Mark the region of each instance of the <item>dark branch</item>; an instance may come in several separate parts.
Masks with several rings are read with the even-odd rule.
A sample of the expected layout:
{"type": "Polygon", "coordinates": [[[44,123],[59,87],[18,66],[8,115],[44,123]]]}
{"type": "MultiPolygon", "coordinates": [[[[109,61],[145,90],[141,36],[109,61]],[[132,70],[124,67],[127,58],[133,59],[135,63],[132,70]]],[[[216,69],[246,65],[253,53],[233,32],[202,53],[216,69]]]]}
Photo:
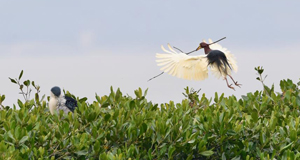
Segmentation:
{"type": "Polygon", "coordinates": [[[174,46],[172,47],[178,50],[183,53],[185,53],[183,51],[178,48],[174,46]]]}
{"type": "Polygon", "coordinates": [[[226,38],[227,37],[224,37],[210,44],[209,45],[216,43],[226,38]]]}
{"type": "Polygon", "coordinates": [[[187,54],[187,55],[196,51],[198,50],[194,50],[192,51],[191,51],[185,54],[187,54]]]}
{"type": "Polygon", "coordinates": [[[149,79],[148,82],[153,79],[156,78],[164,73],[163,71],[161,74],[160,72],[160,74],[149,79]]]}
{"type": "Polygon", "coordinates": [[[196,51],[197,50],[194,50],[190,52],[186,53],[181,50],[178,48],[174,46],[173,48],[177,49],[178,50],[183,53],[187,54],[187,55],[196,51]]]}

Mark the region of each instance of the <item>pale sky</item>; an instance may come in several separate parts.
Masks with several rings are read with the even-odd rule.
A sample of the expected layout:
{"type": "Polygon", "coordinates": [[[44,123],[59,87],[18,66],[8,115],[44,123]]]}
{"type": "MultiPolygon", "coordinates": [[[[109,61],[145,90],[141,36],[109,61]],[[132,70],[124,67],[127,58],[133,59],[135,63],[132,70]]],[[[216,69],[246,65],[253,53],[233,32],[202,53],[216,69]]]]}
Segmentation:
{"type": "MultiPolygon", "coordinates": [[[[29,79],[34,81],[41,86],[42,94],[49,95],[51,87],[58,86],[69,91],[79,97],[87,97],[89,102],[94,101],[95,92],[100,96],[110,93],[110,86],[114,86],[115,90],[119,87],[124,94],[134,95],[134,90],[140,87],[144,90],[149,87],[147,99],[157,103],[173,101],[179,102],[185,97],[181,94],[186,86],[201,90],[200,94],[204,93],[209,97],[213,97],[215,92],[223,93],[227,96],[234,95],[238,97],[262,88],[261,84],[256,80],[257,76],[254,67],[263,66],[267,75],[266,84],[270,85],[275,84],[275,90],[280,92],[279,80],[289,78],[295,82],[299,81],[300,75],[297,67],[300,57],[300,30],[299,9],[300,1],[266,1],[254,0],[245,2],[240,0],[228,1],[221,0],[207,1],[154,0],[148,1],[135,0],[121,1],[82,1],[74,0],[56,1],[21,0],[9,1],[0,0],[0,94],[6,94],[5,106],[17,102],[17,98],[22,99],[17,86],[11,83],[8,77],[17,78],[21,70],[24,70],[23,80],[29,79]],[[176,78],[166,74],[149,82],[147,80],[161,72],[155,61],[155,53],[162,53],[160,46],[170,44],[177,47],[186,52],[194,50],[202,40],[210,38],[216,40],[225,36],[228,38],[218,43],[230,51],[237,59],[239,70],[232,76],[243,86],[235,91],[228,88],[225,81],[221,79],[217,79],[211,75],[205,81],[190,81],[176,78]]],[[[203,49],[191,55],[205,54],[203,49]]]]}

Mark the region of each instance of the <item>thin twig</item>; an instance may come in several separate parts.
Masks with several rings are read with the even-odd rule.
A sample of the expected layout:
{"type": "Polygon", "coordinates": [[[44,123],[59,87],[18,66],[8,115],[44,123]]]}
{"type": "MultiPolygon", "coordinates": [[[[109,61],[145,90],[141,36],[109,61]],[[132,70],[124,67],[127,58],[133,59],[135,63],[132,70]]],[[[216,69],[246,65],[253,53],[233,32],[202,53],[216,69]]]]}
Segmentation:
{"type": "Polygon", "coordinates": [[[26,101],[27,97],[25,97],[25,94],[22,87],[22,90],[20,86],[21,86],[21,85],[19,81],[20,80],[17,80],[17,84],[18,84],[20,88],[19,88],[21,91],[20,95],[21,94],[22,94],[24,99],[25,99],[26,102],[27,100],[26,101]]]}
{"type": "Polygon", "coordinates": [[[214,42],[209,44],[210,45],[218,42],[226,38],[227,37],[224,37],[214,42]]]}
{"type": "Polygon", "coordinates": [[[148,82],[157,77],[163,74],[165,72],[160,73],[160,74],[149,79],[148,82]]]}
{"type": "Polygon", "coordinates": [[[194,50],[192,51],[191,51],[185,54],[189,55],[189,54],[194,52],[198,50],[194,50]]]}
{"type": "Polygon", "coordinates": [[[26,86],[27,88],[26,97],[26,101],[28,101],[30,95],[29,94],[29,90],[28,86],[26,86]]]}
{"type": "Polygon", "coordinates": [[[187,53],[184,52],[178,48],[174,46],[173,48],[174,48],[182,52],[183,53],[187,54],[187,55],[196,51],[198,50],[194,50],[187,53]]]}
{"type": "Polygon", "coordinates": [[[174,46],[172,47],[178,50],[183,53],[185,53],[183,51],[178,48],[174,46]]]}

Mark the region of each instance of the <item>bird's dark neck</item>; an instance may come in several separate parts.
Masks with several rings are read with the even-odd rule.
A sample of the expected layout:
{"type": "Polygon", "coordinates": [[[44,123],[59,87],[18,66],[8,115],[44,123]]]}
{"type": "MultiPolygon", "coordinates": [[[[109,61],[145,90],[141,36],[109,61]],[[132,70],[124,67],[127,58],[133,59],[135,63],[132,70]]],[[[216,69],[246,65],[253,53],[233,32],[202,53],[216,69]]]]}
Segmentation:
{"type": "Polygon", "coordinates": [[[211,50],[209,46],[205,46],[207,47],[204,47],[205,54],[208,54],[211,50]]]}

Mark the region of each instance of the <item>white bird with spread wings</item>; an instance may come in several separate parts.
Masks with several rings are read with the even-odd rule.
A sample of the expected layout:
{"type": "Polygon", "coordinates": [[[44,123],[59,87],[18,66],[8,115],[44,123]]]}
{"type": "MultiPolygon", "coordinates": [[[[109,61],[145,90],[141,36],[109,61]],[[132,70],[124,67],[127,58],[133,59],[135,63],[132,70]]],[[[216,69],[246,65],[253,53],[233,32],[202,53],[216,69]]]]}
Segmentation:
{"type": "Polygon", "coordinates": [[[239,84],[232,78],[231,73],[232,70],[237,72],[237,68],[236,61],[234,55],[230,53],[227,49],[216,43],[221,40],[214,42],[209,38],[209,45],[205,41],[201,42],[199,46],[195,51],[197,51],[203,47],[206,55],[193,56],[189,56],[188,54],[181,52],[177,52],[168,44],[169,51],[162,46],[161,47],[164,52],[163,54],[159,53],[156,54],[157,62],[158,66],[161,66],[161,70],[173,76],[184,79],[191,80],[205,80],[208,76],[208,68],[210,68],[212,72],[217,78],[221,77],[225,79],[228,87],[232,89],[235,88],[228,84],[227,75],[231,78],[235,85],[240,87],[241,84],[239,84]]]}

